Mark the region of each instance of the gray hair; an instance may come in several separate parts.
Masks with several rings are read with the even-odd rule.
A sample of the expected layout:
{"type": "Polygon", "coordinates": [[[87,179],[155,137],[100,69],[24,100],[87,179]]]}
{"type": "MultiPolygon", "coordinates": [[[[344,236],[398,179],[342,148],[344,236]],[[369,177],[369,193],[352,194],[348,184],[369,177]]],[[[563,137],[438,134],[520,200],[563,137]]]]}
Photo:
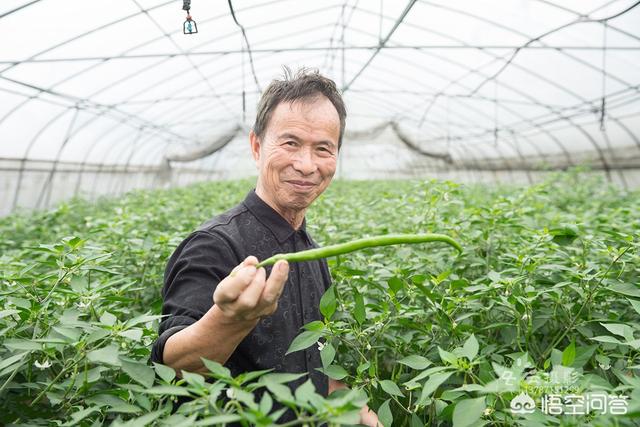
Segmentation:
{"type": "Polygon", "coordinates": [[[341,94],[333,80],[321,75],[317,69],[310,69],[302,68],[295,74],[285,65],[283,80],[273,80],[262,94],[258,104],[256,118],[253,128],[254,133],[260,138],[262,138],[270,120],[273,112],[280,103],[285,102],[312,100],[321,95],[326,97],[334,106],[340,119],[340,131],[338,143],[338,148],[340,148],[346,124],[346,109],[341,94]]]}

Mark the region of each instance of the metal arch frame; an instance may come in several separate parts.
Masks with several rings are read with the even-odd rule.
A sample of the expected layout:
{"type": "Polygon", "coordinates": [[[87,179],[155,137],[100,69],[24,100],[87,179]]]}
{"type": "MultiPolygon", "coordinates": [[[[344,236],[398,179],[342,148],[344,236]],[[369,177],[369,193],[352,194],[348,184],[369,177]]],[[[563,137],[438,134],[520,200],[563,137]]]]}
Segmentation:
{"type": "MultiPolygon", "coordinates": [[[[433,56],[443,61],[457,66],[463,69],[470,69],[467,67],[463,66],[463,64],[440,55],[429,52],[425,52],[421,50],[419,53],[424,55],[433,56]]],[[[433,33],[446,38],[463,43],[464,41],[456,39],[444,34],[405,23],[405,25],[415,28],[422,31],[433,33]]],[[[570,161],[570,154],[554,136],[550,134],[547,135],[560,147],[568,161],[570,161]]],[[[548,108],[546,104],[541,103],[533,97],[528,97],[534,105],[537,105],[543,108],[548,108]]],[[[467,89],[459,82],[462,78],[451,81],[446,87],[456,84],[460,85],[463,89],[467,89]]],[[[504,85],[527,99],[526,94],[510,86],[504,85]]],[[[526,117],[512,110],[502,107],[507,111],[526,120],[526,117]]],[[[478,71],[488,64],[482,66],[468,72],[467,75],[474,73],[482,74],[478,71]]],[[[433,74],[439,77],[442,77],[429,68],[424,68],[433,74]]],[[[440,94],[444,94],[443,90],[437,92],[434,100],[438,98],[440,94]]],[[[417,105],[409,107],[411,110],[415,109],[417,105]]],[[[411,65],[415,65],[412,62],[407,62],[411,65]]],[[[461,106],[466,103],[461,102],[461,106]]],[[[535,126],[535,123],[530,123],[534,126],[535,126]]]]}
{"type": "MultiPolygon", "coordinates": [[[[154,121],[159,119],[166,114],[175,113],[177,108],[178,109],[183,107],[181,106],[188,105],[191,99],[187,99],[178,106],[173,106],[167,111],[157,115],[152,119],[154,121]]],[[[85,158],[83,162],[86,162],[93,151],[98,145],[102,137],[100,137],[92,142],[94,142],[85,155],[85,158]]],[[[135,96],[145,92],[147,90],[153,89],[156,85],[150,85],[146,90],[140,91],[135,94],[135,96]]],[[[207,100],[205,100],[204,108],[210,111],[210,102],[207,100]]],[[[114,125],[114,126],[110,128],[108,132],[105,132],[106,135],[118,125],[114,125]]],[[[174,93],[180,93],[183,88],[178,88],[174,93]]],[[[194,108],[192,106],[189,115],[193,115],[194,108]]],[[[181,72],[177,72],[172,78],[178,77],[181,72]]],[[[187,84],[183,87],[189,87],[191,84],[187,84]]],[[[143,106],[142,109],[149,109],[143,106]]],[[[282,38],[283,37],[279,37],[275,39],[282,38]]],[[[166,82],[167,80],[163,80],[166,82]]],[[[216,58],[212,59],[215,60],[216,58]]]]}
{"type": "MultiPolygon", "coordinates": [[[[25,161],[32,147],[35,142],[35,140],[30,143],[26,154],[24,157],[25,161]]],[[[95,96],[96,94],[101,92],[112,86],[113,85],[108,85],[108,86],[102,89],[95,93],[91,94],[91,96],[95,96]]],[[[124,79],[120,79],[114,84],[120,84],[123,80],[124,79]]],[[[91,146],[90,150],[92,151],[95,146],[97,146],[97,144],[95,144],[91,146]]],[[[84,172],[84,165],[83,168],[80,173],[81,176],[84,172]]],[[[21,182],[22,175],[21,177],[20,175],[19,182],[21,182]]],[[[19,186],[16,190],[17,193],[19,190],[19,186]]],[[[77,133],[80,129],[79,129],[73,134],[77,133]]],[[[16,208],[15,207],[15,203],[14,202],[14,206],[12,209],[16,208]]],[[[150,87],[147,89],[151,89],[154,87],[150,87]]],[[[137,94],[142,93],[145,91],[142,91],[137,94]]],[[[158,63],[154,64],[152,65],[158,65],[158,63]]],[[[124,121],[122,120],[119,122],[121,123],[124,121]]],[[[85,157],[86,160],[89,157],[85,157]]],[[[154,126],[148,126],[151,127],[156,127],[154,126]]],[[[163,62],[165,61],[159,61],[161,62],[159,63],[163,62]]],[[[74,108],[72,107],[67,107],[70,108],[74,108]]],[[[101,116],[102,114],[98,115],[101,116]]],[[[1,74],[0,77],[2,77],[1,74]]],[[[285,37],[287,36],[282,36],[285,37]]],[[[1,119],[0,122],[1,124],[1,119]]]]}
{"type": "MultiPolygon", "coordinates": [[[[493,119],[489,115],[484,113],[483,111],[472,106],[466,103],[461,102],[460,105],[465,108],[469,109],[480,116],[484,116],[489,119],[493,119]]],[[[519,117],[526,118],[520,114],[516,111],[512,110],[508,108],[504,108],[512,114],[519,117]]],[[[537,146],[527,139],[527,142],[532,146],[534,150],[542,155],[537,146]]],[[[430,69],[425,69],[429,72],[440,77],[440,75],[430,69]]],[[[480,125],[476,126],[476,127],[481,129],[485,127],[480,125]]],[[[567,161],[571,161],[569,156],[567,152],[567,161]]],[[[410,107],[409,108],[405,108],[405,110],[410,110],[414,108],[410,107]]],[[[403,110],[399,109],[400,113],[398,114],[402,114],[403,110]]],[[[404,61],[401,59],[395,59],[398,61],[404,61]]],[[[378,64],[376,68],[381,68],[378,64]]],[[[373,79],[369,75],[368,79],[373,79]]],[[[413,63],[409,63],[409,65],[414,65],[413,63]]],[[[373,95],[369,94],[368,96],[370,97],[373,95]]],[[[388,104],[389,101],[384,100],[388,104]]],[[[534,102],[533,105],[537,105],[534,102]]],[[[533,122],[532,125],[536,125],[533,122]]],[[[397,75],[397,72],[394,73],[397,75]]]]}
{"type": "MultiPolygon", "coordinates": [[[[551,114],[558,114],[554,112],[552,108],[549,108],[549,105],[547,104],[537,104],[543,107],[546,107],[550,109],[551,110],[551,114]]],[[[574,127],[582,129],[580,127],[580,125],[575,124],[569,120],[569,124],[570,122],[574,127]]],[[[627,130],[628,133],[629,131],[629,130],[621,124],[619,124],[622,128],[627,130]]],[[[615,120],[615,118],[610,116],[610,119],[615,120]]],[[[589,101],[585,100],[584,100],[585,103],[589,101]]],[[[71,108],[77,108],[77,106],[73,107],[71,108]]],[[[610,28],[614,28],[612,27],[610,26],[610,28]]],[[[67,144],[63,144],[63,146],[65,145],[67,144]]],[[[366,67],[367,66],[363,67],[366,68],[366,67]]],[[[587,135],[589,135],[588,132],[587,135]]],[[[629,86],[628,83],[627,85],[629,86]]],[[[637,139],[636,140],[637,142],[637,139]]]]}
{"type": "MultiPolygon", "coordinates": [[[[100,26],[58,44],[50,47],[31,56],[29,59],[31,59],[86,36],[102,29],[142,14],[143,12],[130,15],[100,26]]],[[[39,88],[40,92],[52,93],[53,88],[94,68],[111,59],[106,57],[101,63],[95,64],[86,69],[76,73],[52,85],[46,89],[39,88]]],[[[124,51],[126,52],[137,49],[161,39],[166,36],[162,36],[150,39],[151,40],[135,46],[124,51]]],[[[27,99],[24,103],[17,106],[9,114],[4,117],[0,118],[0,126],[5,119],[10,115],[19,110],[21,106],[33,99],[38,97],[37,93],[31,98],[27,99]]],[[[266,4],[270,4],[283,0],[274,0],[247,8],[246,11],[254,7],[260,7],[266,4]]],[[[14,64],[0,71],[0,77],[9,80],[1,74],[19,64],[14,64]]],[[[168,1],[146,10],[151,10],[168,5],[173,2],[168,1]]],[[[227,14],[223,14],[213,18],[212,20],[224,18],[227,14]]],[[[111,87],[108,85],[102,89],[105,90],[111,87]]],[[[119,79],[116,84],[122,83],[119,79]]],[[[197,49],[197,45],[194,49],[197,49]]],[[[92,94],[94,97],[96,94],[92,94]]],[[[263,24],[268,25],[269,23],[263,24]]]]}
{"type": "MultiPolygon", "coordinates": [[[[596,142],[592,139],[590,135],[586,134],[583,131],[583,135],[587,136],[587,137],[594,146],[598,152],[600,149],[596,142]]],[[[544,108],[551,109],[552,113],[553,111],[548,104],[544,104],[536,101],[537,104],[544,108]]],[[[567,150],[559,143],[560,148],[564,152],[566,157],[569,158],[570,156],[567,150]]],[[[633,139],[637,141],[637,140],[631,132],[627,130],[627,132],[633,139]]],[[[426,31],[423,27],[413,27],[419,30],[426,31]]],[[[451,39],[451,37],[447,35],[438,33],[440,35],[451,39]]],[[[540,79],[542,76],[537,75],[534,73],[532,74],[540,79]]],[[[615,117],[609,116],[611,120],[615,121],[615,117]]],[[[405,25],[411,26],[411,24],[405,23],[405,25]]],[[[577,124],[576,126],[577,130],[579,127],[577,124]]],[[[458,81],[454,81],[449,84],[453,83],[458,81]]],[[[629,85],[627,82],[626,84],[628,87],[629,85]]],[[[533,99],[532,96],[528,98],[533,99]]],[[[617,122],[618,126],[621,124],[617,122]]],[[[600,157],[604,160],[604,157],[600,157]]],[[[370,13],[372,12],[364,11],[370,13]]],[[[560,142],[556,141],[558,143],[560,142]]]]}
{"type": "MultiPolygon", "coordinates": [[[[441,8],[445,10],[467,16],[514,33],[523,37],[533,40],[530,36],[515,29],[494,21],[466,12],[446,6],[438,5],[426,0],[421,0],[421,2],[432,6],[441,8]]],[[[576,129],[586,137],[598,154],[609,178],[609,166],[603,153],[601,148],[595,139],[579,125],[576,125],[576,129]]],[[[583,65],[601,72],[602,70],[564,51],[560,51],[559,53],[566,56],[575,61],[583,65]]],[[[607,78],[611,78],[628,87],[631,86],[629,83],[619,78],[610,72],[604,71],[607,78]]],[[[542,79],[542,76],[522,68],[533,75],[537,75],[537,77],[542,79]]],[[[640,142],[629,132],[630,135],[640,147],[640,142]]],[[[570,92],[558,85],[555,85],[559,88],[570,94],[570,92]]],[[[497,77],[497,74],[485,80],[488,81],[497,77]]],[[[566,24],[556,28],[558,29],[567,28],[566,24]]],[[[588,12],[587,16],[600,9],[601,8],[588,12]]],[[[557,30],[552,30],[545,33],[545,35],[550,34],[557,30]]],[[[615,117],[608,115],[610,119],[615,121],[615,117]]],[[[536,40],[543,45],[546,44],[540,40],[536,40]]],[[[508,62],[509,65],[515,65],[514,63],[508,62]]],[[[584,100],[584,98],[577,96],[580,99],[584,100]]],[[[478,90],[476,88],[471,94],[478,90]]],[[[543,37],[539,36],[536,39],[543,37]]]]}
{"type": "MultiPolygon", "coordinates": [[[[461,102],[460,105],[464,108],[466,108],[475,113],[479,116],[484,117],[490,120],[493,118],[487,114],[482,110],[472,106],[467,103],[461,102]]],[[[420,69],[426,71],[444,80],[446,80],[441,74],[436,72],[429,68],[420,69]]],[[[526,119],[525,117],[520,114],[516,111],[505,107],[504,109],[512,114],[521,118],[526,119]]],[[[400,58],[393,58],[397,61],[406,63],[412,66],[416,65],[412,63],[400,58]]],[[[527,141],[534,149],[534,150],[538,151],[538,147],[527,139],[527,141]]],[[[409,110],[414,108],[409,107],[411,108],[399,109],[400,114],[404,114],[404,111],[409,110]]],[[[484,129],[484,126],[478,124],[475,128],[484,129]]],[[[379,69],[384,69],[378,65],[374,67],[376,67],[379,69]]],[[[394,75],[398,75],[398,71],[394,71],[394,75]]],[[[376,80],[369,76],[368,79],[371,79],[375,81],[376,80]]],[[[462,128],[458,123],[457,128],[462,128]]],[[[536,105],[538,104],[532,103],[530,105],[536,105]]],[[[411,78],[407,78],[407,79],[415,80],[411,78]]],[[[450,97],[447,94],[446,97],[450,97]]],[[[496,102],[495,100],[492,102],[496,102]]]]}
{"type": "MultiPolygon", "coordinates": [[[[409,23],[405,23],[405,25],[415,28],[421,31],[432,32],[442,37],[448,38],[459,42],[464,44],[464,41],[453,38],[449,35],[425,29],[425,28],[416,26],[409,23]]],[[[540,75],[529,70],[519,66],[516,64],[511,64],[515,67],[517,67],[530,74],[536,78],[542,79],[547,81],[547,83],[552,83],[547,79],[540,75]]],[[[535,100],[534,103],[542,107],[549,109],[553,114],[558,115],[551,107],[549,104],[538,102],[540,101],[535,100]]],[[[464,78],[468,75],[474,72],[476,70],[471,70],[464,76],[459,79],[454,80],[450,82],[447,86],[448,87],[454,84],[458,83],[459,80],[464,78]]],[[[455,62],[439,56],[432,53],[428,53],[448,62],[456,63],[455,62]]],[[[627,130],[627,132],[636,143],[639,144],[638,140],[631,132],[627,130]]],[[[523,97],[528,98],[534,100],[534,98],[525,93],[521,93],[523,97]]],[[[570,93],[572,95],[586,102],[588,101],[576,94],[570,93]]],[[[560,147],[567,156],[569,155],[565,148],[560,145],[560,147]]],[[[520,93],[510,86],[504,85],[502,86],[508,87],[515,92],[520,93]]],[[[495,60],[500,60],[499,56],[494,56],[495,60]]],[[[611,120],[615,121],[615,117],[610,116],[611,120]]],[[[623,82],[628,87],[630,87],[629,83],[623,82]]],[[[559,89],[567,91],[562,87],[558,86],[559,89]]],[[[427,53],[421,50],[420,53],[427,54],[427,53]]],[[[440,92],[444,92],[445,88],[440,92]]],[[[367,11],[362,11],[364,12],[371,13],[367,11]]],[[[427,107],[428,110],[431,107],[427,107]]]]}

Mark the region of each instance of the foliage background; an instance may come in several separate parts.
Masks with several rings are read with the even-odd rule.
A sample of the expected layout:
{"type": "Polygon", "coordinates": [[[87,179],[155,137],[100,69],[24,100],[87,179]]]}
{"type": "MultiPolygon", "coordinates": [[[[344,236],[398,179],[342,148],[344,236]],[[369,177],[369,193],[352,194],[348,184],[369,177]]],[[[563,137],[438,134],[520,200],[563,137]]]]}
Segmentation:
{"type": "Polygon", "coordinates": [[[233,379],[222,366],[210,362],[212,381],[191,373],[176,382],[172,369],[148,364],[150,343],[155,339],[164,266],[173,249],[196,225],[240,202],[253,183],[246,181],[208,183],[177,190],[132,192],[121,199],[90,203],[77,199],[48,212],[10,216],[0,220],[1,279],[0,286],[0,423],[42,425],[149,425],[212,425],[234,421],[255,425],[271,425],[278,416],[273,399],[295,409],[302,423],[356,423],[358,406],[368,399],[386,425],[637,425],[640,414],[639,348],[640,310],[640,192],[619,190],[574,170],[528,188],[461,186],[450,182],[412,181],[335,182],[307,213],[310,232],[321,246],[384,233],[440,232],[454,236],[466,250],[460,257],[446,245],[435,244],[371,249],[329,260],[335,285],[323,298],[321,309],[327,320],[308,325],[291,349],[320,344],[326,373],[351,385],[354,391],[324,399],[307,385],[293,393],[284,385],[292,376],[260,372],[233,379]],[[549,416],[538,411],[526,417],[513,417],[508,402],[522,391],[536,397],[552,392],[601,393],[630,396],[628,415],[549,416]],[[196,399],[172,415],[172,399],[188,395],[196,399]],[[270,392],[254,403],[252,392],[261,386],[270,392]]]}

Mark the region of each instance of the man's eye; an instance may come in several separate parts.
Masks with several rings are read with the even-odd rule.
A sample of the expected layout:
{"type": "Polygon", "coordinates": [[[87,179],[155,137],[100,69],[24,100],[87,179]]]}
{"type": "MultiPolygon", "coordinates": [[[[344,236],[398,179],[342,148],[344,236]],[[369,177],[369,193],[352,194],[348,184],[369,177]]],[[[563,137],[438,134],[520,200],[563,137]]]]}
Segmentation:
{"type": "Polygon", "coordinates": [[[295,146],[298,144],[294,141],[286,141],[285,144],[289,146],[295,146]]]}

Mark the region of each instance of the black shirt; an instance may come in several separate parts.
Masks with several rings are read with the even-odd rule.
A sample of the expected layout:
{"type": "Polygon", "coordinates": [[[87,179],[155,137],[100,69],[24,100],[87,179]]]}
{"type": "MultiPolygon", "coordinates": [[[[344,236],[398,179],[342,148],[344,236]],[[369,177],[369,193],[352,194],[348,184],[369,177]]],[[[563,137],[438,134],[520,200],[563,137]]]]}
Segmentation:
{"type": "MultiPolygon", "coordinates": [[[[277,253],[295,252],[318,247],[306,231],[306,219],[298,231],[251,190],[242,203],[208,221],[187,237],[178,247],[170,258],[165,273],[163,291],[163,314],[168,315],[160,324],[159,336],[152,348],[152,360],[161,363],[165,343],[170,336],[199,320],[213,306],[213,293],[218,283],[248,256],[252,255],[263,260],[277,253]]],[[[325,260],[290,263],[289,276],[279,300],[276,312],[261,319],[255,328],[242,341],[225,364],[234,376],[243,372],[273,368],[275,372],[308,372],[319,394],[326,396],[328,392],[328,378],[315,369],[322,366],[319,351],[316,344],[305,350],[285,355],[290,343],[300,332],[303,325],[315,320],[321,320],[318,301],[331,282],[329,271],[325,260]]],[[[293,390],[305,381],[307,376],[289,384],[293,390]]],[[[266,267],[268,276],[272,267],[266,267]]]]}

